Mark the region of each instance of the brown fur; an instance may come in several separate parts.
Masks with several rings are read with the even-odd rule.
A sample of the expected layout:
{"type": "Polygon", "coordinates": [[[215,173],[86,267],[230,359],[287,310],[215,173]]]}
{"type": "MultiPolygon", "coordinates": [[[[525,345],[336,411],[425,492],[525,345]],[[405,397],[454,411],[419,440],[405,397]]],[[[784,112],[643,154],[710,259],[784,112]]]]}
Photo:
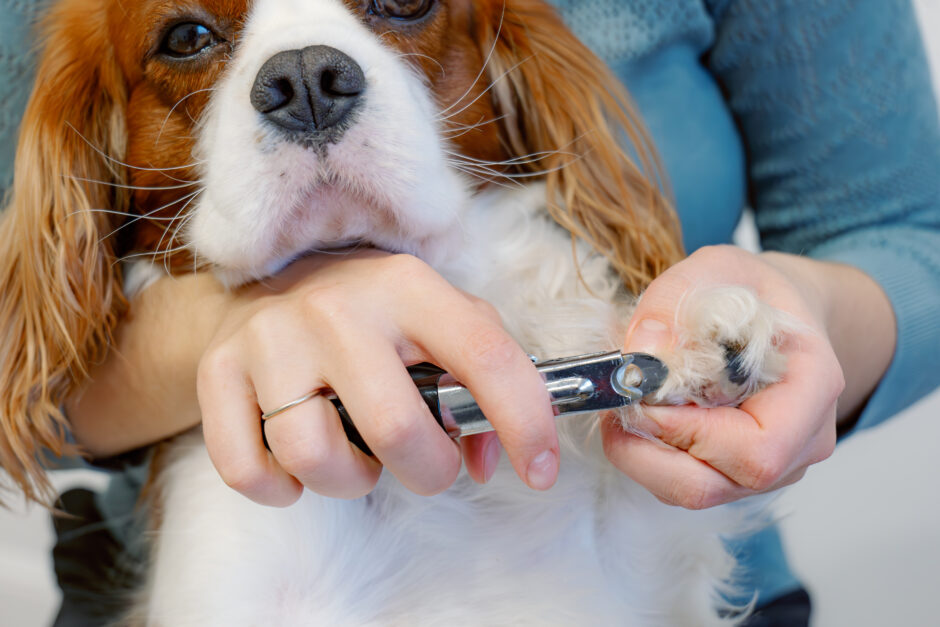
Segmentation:
{"type": "MultiPolygon", "coordinates": [[[[0,227],[0,392],[0,464],[30,499],[40,500],[50,492],[42,458],[46,450],[57,456],[76,452],[65,444],[66,421],[61,404],[84,383],[90,366],[106,355],[115,325],[127,307],[121,291],[119,257],[133,251],[169,251],[176,243],[171,235],[178,221],[136,221],[117,238],[107,236],[126,221],[100,209],[132,216],[158,210],[153,217],[173,217],[197,182],[192,162],[195,123],[208,101],[208,90],[219,77],[237,39],[247,8],[247,0],[204,0],[192,3],[228,41],[193,70],[162,62],[152,54],[162,25],[174,15],[178,2],[125,3],[114,0],[59,0],[44,25],[45,45],[34,91],[23,120],[12,197],[0,227]]],[[[567,30],[551,8],[537,0],[441,0],[445,6],[420,26],[395,31],[382,25],[383,39],[423,72],[441,108],[451,110],[444,130],[461,156],[493,164],[478,169],[481,186],[511,174],[545,175],[552,216],[575,237],[586,239],[608,258],[629,289],[636,293],[682,255],[676,219],[658,185],[663,178],[638,119],[618,83],[567,30]],[[641,159],[635,165],[617,142],[621,129],[641,159]]],[[[168,268],[192,268],[187,255],[170,254],[168,268]]]]}
{"type": "Polygon", "coordinates": [[[639,293],[662,271],[683,257],[678,221],[657,183],[664,179],[651,143],[618,80],[570,33],[550,7],[535,0],[515,0],[507,2],[504,16],[501,0],[488,2],[489,18],[480,21],[480,38],[484,51],[496,37],[496,49],[487,71],[494,84],[497,110],[506,116],[502,122],[512,155],[555,153],[523,169],[546,171],[547,195],[552,216],[575,237],[584,239],[606,256],[632,293],[639,293]],[[642,161],[637,167],[618,142],[622,130],[642,161]],[[505,73],[507,79],[496,82],[505,73]]]}
{"type": "Polygon", "coordinates": [[[36,86],[22,122],[11,201],[4,213],[0,235],[0,338],[0,427],[0,464],[31,500],[48,495],[49,485],[43,470],[43,451],[61,455],[75,452],[65,445],[66,422],[60,408],[64,398],[85,375],[89,364],[102,357],[109,343],[112,330],[124,307],[112,242],[101,239],[111,221],[94,208],[125,209],[128,199],[121,189],[90,183],[81,179],[122,183],[122,173],[88,148],[80,134],[116,158],[124,153],[126,93],[123,80],[113,64],[113,54],[96,32],[104,27],[102,15],[93,11],[80,13],[65,5],[52,12],[46,23],[47,50],[36,77],[36,86]]]}

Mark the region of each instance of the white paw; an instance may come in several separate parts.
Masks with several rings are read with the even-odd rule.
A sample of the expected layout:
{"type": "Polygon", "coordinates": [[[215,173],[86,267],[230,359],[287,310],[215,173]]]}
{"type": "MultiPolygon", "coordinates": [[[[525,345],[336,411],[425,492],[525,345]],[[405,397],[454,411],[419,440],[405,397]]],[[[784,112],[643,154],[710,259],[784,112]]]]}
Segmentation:
{"type": "Polygon", "coordinates": [[[670,374],[662,388],[648,401],[652,404],[680,404],[693,403],[703,407],[722,406],[735,406],[767,386],[780,380],[786,369],[786,357],[781,350],[786,336],[802,326],[793,317],[762,302],[752,290],[737,286],[722,286],[696,290],[688,293],[680,305],[674,328],[676,340],[672,349],[658,356],[668,365],[670,374]]]}

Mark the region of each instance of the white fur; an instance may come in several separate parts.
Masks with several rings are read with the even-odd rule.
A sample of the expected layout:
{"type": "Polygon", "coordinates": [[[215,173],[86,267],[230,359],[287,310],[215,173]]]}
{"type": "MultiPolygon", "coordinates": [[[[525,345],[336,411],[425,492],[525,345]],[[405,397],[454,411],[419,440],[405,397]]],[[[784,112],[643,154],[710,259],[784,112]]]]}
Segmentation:
{"type": "MultiPolygon", "coordinates": [[[[432,499],[413,495],[387,474],[370,496],[350,503],[309,493],[285,511],[257,506],[223,485],[196,434],[177,442],[174,461],[163,477],[167,497],[150,590],[150,624],[179,626],[240,625],[728,625],[716,616],[716,586],[730,576],[733,565],[718,535],[739,528],[747,508],[719,508],[697,513],[663,505],[607,463],[600,448],[594,417],[560,421],[562,466],[558,484],[546,494],[526,489],[505,460],[490,483],[480,487],[463,475],[452,489],[432,499]]],[[[582,271],[596,297],[579,283],[567,236],[544,213],[544,190],[539,186],[515,193],[483,194],[464,216],[465,258],[449,271],[462,285],[496,304],[525,349],[547,357],[611,347],[630,306],[602,258],[581,247],[582,271]]]]}
{"type": "Polygon", "coordinates": [[[337,0],[264,0],[255,3],[236,55],[214,93],[197,149],[204,166],[205,189],[196,206],[186,238],[197,255],[218,265],[224,278],[234,284],[270,274],[304,251],[335,248],[343,243],[366,239],[383,248],[437,259],[453,244],[453,221],[469,192],[454,169],[448,167],[444,147],[434,122],[437,116],[421,77],[403,62],[337,0]],[[364,105],[359,108],[356,121],[338,143],[327,145],[325,155],[285,140],[262,123],[260,114],[252,107],[248,95],[260,67],[275,53],[317,44],[340,48],[359,64],[367,80],[364,105]]]}
{"type": "MultiPolygon", "coordinates": [[[[561,469],[557,485],[545,494],[527,490],[504,459],[490,484],[479,487],[462,474],[453,488],[433,498],[415,496],[386,473],[372,495],[355,501],[334,500],[307,492],[295,506],[281,510],[256,505],[225,486],[213,468],[198,433],[178,438],[162,480],[163,518],[142,610],[148,624],[166,627],[280,625],[548,625],[707,626],[733,623],[718,616],[718,591],[734,568],[719,536],[742,526],[753,504],[694,512],[665,506],[606,462],[593,416],[560,421],[561,469]]],[[[633,304],[604,260],[582,243],[576,251],[586,286],[580,283],[568,236],[546,214],[544,188],[538,185],[471,195],[446,160],[427,92],[421,80],[336,0],[259,0],[228,72],[219,84],[201,132],[206,187],[188,236],[198,254],[215,262],[232,283],[263,275],[304,251],[359,239],[424,257],[454,284],[495,304],[513,336],[530,352],[544,358],[618,347],[633,304]],[[323,158],[269,134],[247,101],[257,69],[275,52],[317,44],[335,45],[360,62],[368,79],[368,111],[323,158]]],[[[778,327],[750,294],[727,292],[689,296],[686,348],[669,357],[677,374],[669,393],[677,396],[691,387],[683,381],[720,379],[723,366],[712,358],[723,340],[756,347],[748,359],[759,378],[778,327]],[[719,309],[729,293],[739,309],[719,309]]]]}

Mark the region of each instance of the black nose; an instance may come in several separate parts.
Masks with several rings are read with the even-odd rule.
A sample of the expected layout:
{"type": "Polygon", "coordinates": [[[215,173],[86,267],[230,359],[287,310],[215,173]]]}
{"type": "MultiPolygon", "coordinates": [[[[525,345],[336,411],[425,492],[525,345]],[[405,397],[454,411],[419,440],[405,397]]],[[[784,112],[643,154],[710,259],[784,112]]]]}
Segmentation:
{"type": "Polygon", "coordinates": [[[307,134],[315,134],[331,131],[326,138],[334,140],[336,131],[341,133],[347,120],[361,98],[366,82],[361,68],[352,58],[337,49],[326,46],[312,46],[299,50],[283,51],[271,57],[258,72],[250,95],[251,105],[267,119],[285,130],[307,134]]]}

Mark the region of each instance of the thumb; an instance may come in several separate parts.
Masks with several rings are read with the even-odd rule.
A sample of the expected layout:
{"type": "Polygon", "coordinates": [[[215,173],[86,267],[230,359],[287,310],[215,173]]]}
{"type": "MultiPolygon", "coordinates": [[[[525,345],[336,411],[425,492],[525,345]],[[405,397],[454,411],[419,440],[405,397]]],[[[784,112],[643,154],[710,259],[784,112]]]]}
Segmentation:
{"type": "Polygon", "coordinates": [[[673,346],[675,335],[676,313],[679,305],[690,288],[690,281],[680,269],[681,263],[667,270],[650,284],[640,298],[627,330],[625,345],[625,352],[643,352],[655,355],[661,352],[668,352],[673,346]]]}
{"type": "Polygon", "coordinates": [[[671,346],[673,337],[672,330],[667,323],[656,317],[645,317],[641,314],[640,318],[633,320],[628,331],[625,346],[625,352],[640,352],[655,355],[663,352],[671,346]]]}
{"type": "MultiPolygon", "coordinates": [[[[671,351],[673,343],[673,331],[669,324],[663,320],[672,320],[665,311],[661,311],[659,317],[652,311],[641,307],[635,313],[627,332],[624,353],[645,353],[655,357],[671,368],[671,351]]],[[[637,410],[627,414],[630,427],[637,433],[643,434],[648,437],[657,435],[663,431],[657,423],[648,416],[646,411],[637,410]]],[[[644,400],[645,403],[654,403],[663,400],[654,394],[644,400]]],[[[662,391],[662,387],[657,392],[662,391]]]]}

